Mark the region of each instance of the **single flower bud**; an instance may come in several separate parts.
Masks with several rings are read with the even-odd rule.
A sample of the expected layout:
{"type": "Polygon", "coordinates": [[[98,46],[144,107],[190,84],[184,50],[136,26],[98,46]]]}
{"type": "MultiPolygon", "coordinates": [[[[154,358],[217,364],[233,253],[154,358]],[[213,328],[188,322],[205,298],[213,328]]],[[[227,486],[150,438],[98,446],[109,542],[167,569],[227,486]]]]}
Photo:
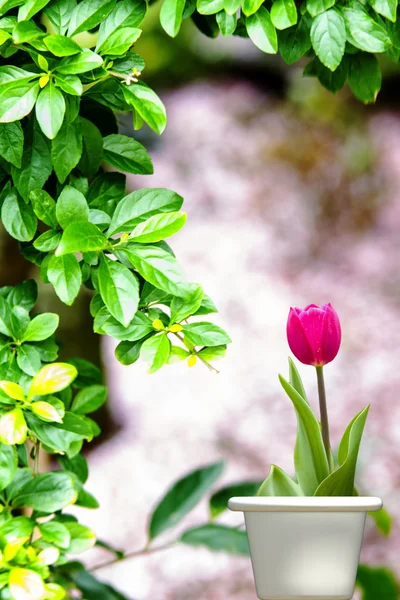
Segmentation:
{"type": "Polygon", "coordinates": [[[341,341],[341,331],[340,322],[337,314],[330,303],[319,307],[312,303],[303,309],[297,308],[290,308],[287,324],[287,337],[290,348],[297,359],[302,363],[314,366],[322,366],[332,361],[338,353],[341,341]]]}

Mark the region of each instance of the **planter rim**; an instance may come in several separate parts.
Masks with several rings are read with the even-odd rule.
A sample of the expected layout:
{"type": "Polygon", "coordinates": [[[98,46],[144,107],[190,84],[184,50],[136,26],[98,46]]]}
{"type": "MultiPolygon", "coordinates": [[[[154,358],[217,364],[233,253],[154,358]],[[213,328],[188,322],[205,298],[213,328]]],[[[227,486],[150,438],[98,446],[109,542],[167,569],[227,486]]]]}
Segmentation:
{"type": "Polygon", "coordinates": [[[233,511],[256,512],[366,512],[377,511],[381,509],[383,505],[382,499],[370,496],[342,497],[329,497],[325,496],[315,497],[268,497],[255,496],[251,497],[234,497],[228,500],[229,509],[233,511]]]}

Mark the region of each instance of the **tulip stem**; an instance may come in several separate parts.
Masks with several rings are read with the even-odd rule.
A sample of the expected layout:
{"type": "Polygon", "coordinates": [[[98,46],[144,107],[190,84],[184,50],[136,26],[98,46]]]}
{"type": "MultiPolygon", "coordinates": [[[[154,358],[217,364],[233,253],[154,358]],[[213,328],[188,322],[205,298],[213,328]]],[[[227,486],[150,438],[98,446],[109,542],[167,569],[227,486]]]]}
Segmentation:
{"type": "Polygon", "coordinates": [[[332,459],[330,441],[329,425],[328,416],[326,396],[325,385],[324,381],[323,368],[321,365],[316,367],[318,386],[318,393],[319,397],[320,413],[322,432],[322,436],[328,462],[330,473],[333,467],[332,463],[332,459]]]}

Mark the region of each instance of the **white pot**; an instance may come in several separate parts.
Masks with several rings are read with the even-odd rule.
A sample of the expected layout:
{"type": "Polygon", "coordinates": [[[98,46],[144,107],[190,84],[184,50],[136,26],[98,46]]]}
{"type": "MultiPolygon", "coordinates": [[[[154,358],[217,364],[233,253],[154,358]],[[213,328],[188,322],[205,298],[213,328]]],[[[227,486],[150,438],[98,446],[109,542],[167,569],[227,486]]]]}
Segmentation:
{"type": "Polygon", "coordinates": [[[378,511],[382,506],[381,499],[374,497],[363,497],[250,497],[230,498],[228,505],[231,510],[244,512],[253,570],[258,597],[263,600],[351,600],[353,596],[367,511],[378,511]]]}

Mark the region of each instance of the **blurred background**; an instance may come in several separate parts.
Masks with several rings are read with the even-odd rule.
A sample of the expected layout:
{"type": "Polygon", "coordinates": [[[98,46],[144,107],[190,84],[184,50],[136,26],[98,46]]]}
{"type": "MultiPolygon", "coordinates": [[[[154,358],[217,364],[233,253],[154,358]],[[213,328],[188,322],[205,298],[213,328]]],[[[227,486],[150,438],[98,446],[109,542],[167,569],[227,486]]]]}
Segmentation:
{"type": "MultiPolygon", "coordinates": [[[[150,149],[156,171],[153,176],[128,176],[129,188],[167,187],[183,195],[189,222],[171,243],[190,280],[201,283],[220,309],[215,321],[226,328],[234,341],[216,376],[200,364],[191,369],[184,364],[167,367],[149,377],[142,362],[125,368],[115,360],[113,340],[94,335],[88,308],[90,292],[83,292],[72,308],[61,305],[49,285],[41,285],[41,309],[60,311],[64,358],[78,354],[102,364],[110,390],[109,407],[98,415],[104,435],[87,449],[91,472],[88,488],[102,503],[99,510],[75,509],[82,522],[94,528],[98,537],[126,550],[140,549],[146,543],[147,517],[173,481],[200,465],[224,458],[227,465],[222,483],[265,478],[273,462],[292,474],[296,421],[292,406],[278,384],[277,372],[287,373],[286,319],[289,307],[331,302],[341,317],[344,341],[338,358],[325,369],[333,442],[337,444],[349,420],[368,403],[372,404],[362,448],[358,478],[360,492],[381,496],[394,519],[393,532],[387,539],[368,521],[362,560],[370,565],[388,565],[398,573],[400,494],[400,368],[400,268],[400,127],[398,75],[386,64],[383,89],[375,106],[364,107],[345,89],[336,96],[324,90],[316,80],[302,77],[302,65],[287,67],[279,58],[260,53],[247,39],[235,38],[209,40],[187,21],[177,39],[172,40],[158,27],[158,6],[153,6],[142,29],[146,32],[135,48],[148,63],[143,78],[163,97],[170,121],[161,139],[144,129],[134,135],[150,149]]],[[[249,559],[211,553],[207,550],[177,546],[171,550],[128,560],[96,572],[134,600],[256,600],[249,559]]],[[[1,233],[1,284],[12,284],[35,274],[34,267],[21,258],[14,240],[1,233]]],[[[313,368],[300,368],[313,406],[318,409],[313,368]]],[[[204,502],[185,520],[183,528],[207,521],[207,507],[204,502]]],[[[95,548],[85,558],[91,566],[110,556],[95,548]]],[[[121,114],[118,120],[122,133],[132,133],[131,123],[121,114]]],[[[240,514],[226,514],[222,521],[239,525],[240,514]]]]}

